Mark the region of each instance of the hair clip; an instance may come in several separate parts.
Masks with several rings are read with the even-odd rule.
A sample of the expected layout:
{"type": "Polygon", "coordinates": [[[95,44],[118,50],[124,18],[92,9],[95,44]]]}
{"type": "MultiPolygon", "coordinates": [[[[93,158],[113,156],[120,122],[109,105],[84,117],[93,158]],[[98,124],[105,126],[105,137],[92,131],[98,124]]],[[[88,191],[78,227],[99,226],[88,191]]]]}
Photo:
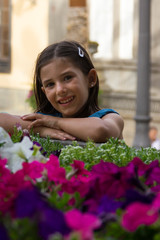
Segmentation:
{"type": "Polygon", "coordinates": [[[80,57],[84,57],[84,53],[82,49],[79,47],[78,48],[78,52],[80,57]]]}

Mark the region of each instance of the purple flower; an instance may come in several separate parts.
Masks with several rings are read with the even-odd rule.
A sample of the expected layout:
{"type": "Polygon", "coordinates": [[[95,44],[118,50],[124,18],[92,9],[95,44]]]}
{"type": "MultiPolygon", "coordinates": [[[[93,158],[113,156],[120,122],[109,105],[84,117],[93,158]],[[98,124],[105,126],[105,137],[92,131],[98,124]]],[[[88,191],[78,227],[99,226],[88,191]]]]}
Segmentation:
{"type": "Polygon", "coordinates": [[[122,208],[126,208],[129,205],[134,202],[139,202],[143,203],[148,204],[152,203],[155,197],[155,194],[152,192],[141,192],[134,189],[130,189],[126,191],[125,200],[123,204],[122,208]]]}
{"type": "Polygon", "coordinates": [[[117,209],[121,207],[122,206],[122,202],[118,201],[116,201],[112,199],[105,195],[105,196],[102,197],[100,201],[100,203],[98,207],[98,215],[105,213],[115,213],[117,209]]]}
{"type": "Polygon", "coordinates": [[[145,174],[149,167],[150,166],[144,163],[143,162],[140,158],[136,157],[128,164],[128,167],[133,167],[135,172],[138,176],[143,176],[145,174]]]}
{"type": "Polygon", "coordinates": [[[48,204],[46,200],[40,192],[36,188],[33,188],[29,189],[25,189],[21,191],[17,199],[16,200],[16,215],[18,218],[22,218],[27,217],[31,218],[33,220],[34,218],[36,222],[38,227],[40,236],[45,240],[47,240],[49,236],[57,232],[63,235],[67,235],[70,231],[70,229],[67,224],[65,218],[64,214],[59,210],[52,207],[48,204]]]}
{"type": "Polygon", "coordinates": [[[9,235],[8,237],[7,231],[3,225],[4,224],[0,223],[0,239],[3,240],[10,240],[9,235]]]}
{"type": "Polygon", "coordinates": [[[15,202],[16,214],[17,217],[20,218],[30,217],[31,218],[35,215],[38,210],[42,210],[44,205],[43,198],[38,189],[30,187],[32,188],[28,189],[25,189],[21,190],[15,202]]]}
{"type": "Polygon", "coordinates": [[[154,168],[148,170],[147,174],[146,172],[147,178],[147,179],[145,183],[147,185],[151,185],[151,186],[155,184],[153,183],[158,183],[159,186],[160,182],[160,168],[159,166],[155,166],[154,168]]]}
{"type": "Polygon", "coordinates": [[[64,214],[59,210],[49,206],[50,205],[45,204],[45,205],[41,211],[39,213],[39,223],[38,225],[39,229],[39,233],[42,238],[42,239],[47,240],[49,236],[55,233],[59,233],[63,235],[67,235],[70,233],[70,229],[67,224],[66,221],[64,214]]]}

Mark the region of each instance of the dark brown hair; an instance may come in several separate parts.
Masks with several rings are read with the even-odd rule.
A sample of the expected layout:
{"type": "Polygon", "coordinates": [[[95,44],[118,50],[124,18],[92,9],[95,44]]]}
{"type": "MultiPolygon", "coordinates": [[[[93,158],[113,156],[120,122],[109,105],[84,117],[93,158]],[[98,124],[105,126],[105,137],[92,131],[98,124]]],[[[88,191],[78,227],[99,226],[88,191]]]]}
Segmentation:
{"type": "MultiPolygon", "coordinates": [[[[71,63],[77,67],[82,71],[84,75],[88,75],[89,71],[94,68],[94,66],[87,52],[78,42],[72,41],[60,41],[62,42],[55,43],[45,48],[38,56],[36,63],[34,75],[34,83],[33,81],[34,88],[34,92],[36,100],[37,107],[36,112],[39,112],[47,114],[54,114],[58,113],[56,109],[52,106],[46,97],[41,88],[42,86],[40,75],[41,68],[53,61],[54,58],[63,57],[64,57],[68,58],[71,63]],[[80,56],[81,52],[84,56],[80,56]],[[80,55],[79,52],[79,47],[80,49],[80,55]]],[[[91,114],[99,110],[98,103],[99,82],[98,75],[97,77],[97,81],[94,87],[90,88],[89,91],[89,96],[87,101],[85,105],[81,111],[75,116],[80,117],[87,117],[91,114]]]]}

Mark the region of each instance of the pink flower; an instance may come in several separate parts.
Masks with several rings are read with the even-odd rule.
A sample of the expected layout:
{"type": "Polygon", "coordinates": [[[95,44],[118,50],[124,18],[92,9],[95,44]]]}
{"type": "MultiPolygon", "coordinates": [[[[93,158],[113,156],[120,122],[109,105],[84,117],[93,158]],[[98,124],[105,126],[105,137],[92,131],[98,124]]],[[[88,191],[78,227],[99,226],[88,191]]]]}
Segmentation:
{"type": "Polygon", "coordinates": [[[51,167],[60,167],[60,165],[58,157],[52,154],[51,154],[49,158],[49,161],[47,161],[46,165],[48,168],[51,167]]]}
{"type": "Polygon", "coordinates": [[[128,206],[126,210],[126,211],[122,217],[122,226],[127,230],[132,232],[136,230],[139,226],[143,224],[147,225],[151,225],[152,224],[158,220],[158,212],[153,209],[151,205],[138,202],[134,202],[134,203],[128,206]]]}
{"type": "Polygon", "coordinates": [[[59,161],[57,156],[53,155],[50,155],[50,159],[49,160],[45,165],[45,169],[47,170],[48,174],[48,179],[51,181],[53,181],[58,184],[61,183],[63,183],[67,181],[66,178],[66,172],[64,168],[60,167],[59,161]]]}
{"type": "Polygon", "coordinates": [[[90,174],[91,173],[84,168],[85,164],[84,162],[78,160],[74,160],[74,163],[70,165],[76,170],[77,170],[75,175],[80,176],[81,175],[85,176],[89,176],[90,174]]]}
{"type": "Polygon", "coordinates": [[[27,97],[27,99],[28,99],[33,96],[33,90],[31,90],[33,89],[29,90],[27,97]]]}
{"type": "Polygon", "coordinates": [[[91,214],[86,213],[82,213],[78,210],[74,209],[69,211],[65,214],[68,226],[73,230],[80,233],[81,239],[82,240],[93,240],[93,230],[97,228],[101,225],[101,221],[95,216],[91,214]]]}
{"type": "Polygon", "coordinates": [[[86,177],[82,178],[76,178],[74,175],[71,179],[62,184],[62,190],[70,194],[74,194],[75,192],[79,192],[81,197],[83,197],[89,192],[90,188],[90,182],[91,180],[86,177]]]}
{"type": "Polygon", "coordinates": [[[3,184],[5,184],[11,176],[12,174],[9,169],[6,168],[7,159],[0,159],[0,179],[1,177],[0,185],[3,184]]]}
{"type": "Polygon", "coordinates": [[[44,164],[37,161],[34,161],[30,163],[25,162],[21,165],[23,165],[23,169],[19,171],[23,171],[23,173],[25,176],[29,176],[32,179],[36,179],[42,177],[42,175],[44,168],[44,164]]]}
{"type": "Polygon", "coordinates": [[[2,213],[3,214],[7,212],[12,212],[12,208],[14,201],[18,194],[20,190],[26,187],[30,187],[31,186],[31,182],[30,181],[26,181],[24,175],[22,171],[19,171],[14,174],[11,173],[9,177],[5,179],[5,181],[4,182],[2,178],[2,181],[0,185],[0,210],[2,213]]]}

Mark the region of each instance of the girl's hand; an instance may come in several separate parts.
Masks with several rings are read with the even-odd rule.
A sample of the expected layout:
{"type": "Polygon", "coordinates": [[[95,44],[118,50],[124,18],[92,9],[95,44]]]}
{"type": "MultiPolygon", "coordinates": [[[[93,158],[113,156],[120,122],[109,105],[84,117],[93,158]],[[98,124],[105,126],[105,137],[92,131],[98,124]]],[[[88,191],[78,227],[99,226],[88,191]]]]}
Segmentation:
{"type": "Polygon", "coordinates": [[[42,126],[54,129],[59,129],[57,123],[59,118],[58,117],[54,117],[52,116],[46,115],[35,113],[31,114],[25,115],[21,117],[23,119],[21,120],[28,121],[32,121],[28,126],[29,130],[30,129],[34,127],[37,127],[42,126]]]}
{"type": "Polygon", "coordinates": [[[53,139],[64,140],[69,140],[73,141],[77,139],[73,136],[72,136],[69,134],[61,130],[53,129],[46,127],[41,126],[43,127],[38,127],[34,129],[34,132],[39,133],[40,137],[47,137],[47,136],[53,139]]]}

